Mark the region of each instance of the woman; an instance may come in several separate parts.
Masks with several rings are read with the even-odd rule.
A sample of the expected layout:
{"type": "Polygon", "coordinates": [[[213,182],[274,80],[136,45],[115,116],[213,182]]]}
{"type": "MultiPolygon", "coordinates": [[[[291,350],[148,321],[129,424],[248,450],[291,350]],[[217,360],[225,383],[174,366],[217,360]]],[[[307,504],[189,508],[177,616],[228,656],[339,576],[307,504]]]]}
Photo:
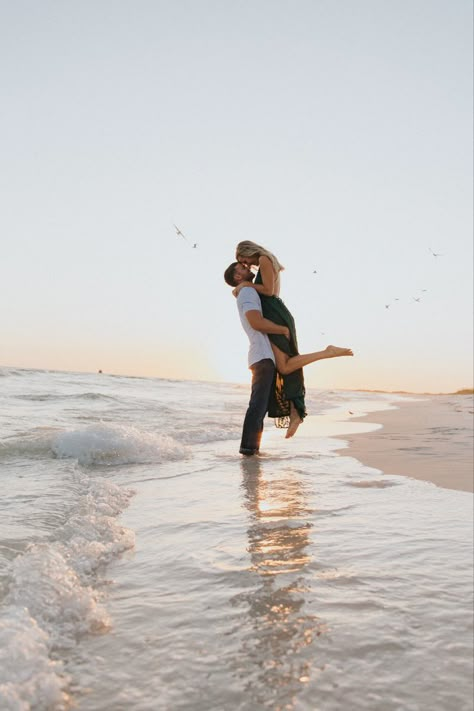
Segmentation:
{"type": "Polygon", "coordinates": [[[280,335],[269,334],[278,372],[281,378],[277,378],[276,399],[278,407],[276,415],[269,412],[270,416],[282,417],[289,414],[289,424],[286,438],[293,436],[306,414],[304,398],[305,394],[303,367],[318,360],[342,356],[353,356],[352,350],[330,345],[323,351],[299,355],[295,325],[293,317],[279,296],[280,288],[280,272],[284,269],[275,255],[256,243],[249,241],[242,241],[236,246],[236,260],[249,268],[258,266],[258,271],[254,282],[241,282],[234,291],[235,296],[245,286],[254,288],[260,295],[264,317],[278,324],[287,326],[290,332],[290,339],[280,335]]]}

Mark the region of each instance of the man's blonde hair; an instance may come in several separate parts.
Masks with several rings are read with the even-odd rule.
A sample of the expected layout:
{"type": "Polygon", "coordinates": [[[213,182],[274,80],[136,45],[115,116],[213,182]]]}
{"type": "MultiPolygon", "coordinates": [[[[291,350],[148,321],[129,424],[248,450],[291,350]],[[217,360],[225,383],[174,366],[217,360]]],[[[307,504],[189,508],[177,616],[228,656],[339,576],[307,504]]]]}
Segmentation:
{"type": "Polygon", "coordinates": [[[236,259],[249,257],[262,256],[262,255],[268,257],[271,261],[276,274],[285,269],[284,268],[275,255],[263,247],[251,241],[246,240],[239,243],[236,248],[236,259]]]}

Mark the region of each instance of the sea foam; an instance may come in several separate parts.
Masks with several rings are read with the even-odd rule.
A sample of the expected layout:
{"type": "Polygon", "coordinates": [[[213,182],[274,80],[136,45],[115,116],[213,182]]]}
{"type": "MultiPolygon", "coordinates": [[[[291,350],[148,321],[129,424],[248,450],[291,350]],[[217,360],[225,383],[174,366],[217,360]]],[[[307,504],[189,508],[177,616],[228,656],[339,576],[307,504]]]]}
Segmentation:
{"type": "Polygon", "coordinates": [[[102,594],[96,589],[96,575],[99,568],[124,551],[134,546],[134,533],[118,524],[117,517],[128,504],[133,491],[104,480],[93,479],[82,472],[76,473],[77,502],[67,517],[66,522],[55,531],[55,540],[31,544],[24,553],[16,557],[11,564],[5,609],[0,620],[0,680],[0,708],[10,711],[26,711],[30,709],[59,710],[66,708],[68,678],[64,675],[62,666],[51,659],[52,652],[73,647],[83,634],[107,632],[111,625],[102,594]]]}
{"type": "Polygon", "coordinates": [[[108,425],[100,423],[89,427],[65,431],[55,427],[40,427],[3,439],[0,445],[0,457],[4,458],[20,456],[39,457],[53,456],[59,459],[75,459],[82,466],[104,465],[109,466],[129,464],[154,463],[183,459],[189,456],[189,448],[169,435],[147,432],[129,425],[108,425]]]}
{"type": "Polygon", "coordinates": [[[24,608],[10,606],[5,609],[0,617],[0,708],[4,711],[29,711],[33,708],[37,711],[61,711],[67,707],[68,696],[65,690],[70,678],[64,674],[62,662],[52,661],[49,656],[51,647],[49,635],[43,630],[24,608]]]}
{"type": "Polygon", "coordinates": [[[112,426],[100,424],[83,429],[60,433],[55,436],[51,445],[54,455],[59,458],[73,458],[83,465],[119,465],[123,464],[156,462],[181,459],[187,456],[188,450],[170,436],[144,432],[132,426],[118,425],[112,426]]]}

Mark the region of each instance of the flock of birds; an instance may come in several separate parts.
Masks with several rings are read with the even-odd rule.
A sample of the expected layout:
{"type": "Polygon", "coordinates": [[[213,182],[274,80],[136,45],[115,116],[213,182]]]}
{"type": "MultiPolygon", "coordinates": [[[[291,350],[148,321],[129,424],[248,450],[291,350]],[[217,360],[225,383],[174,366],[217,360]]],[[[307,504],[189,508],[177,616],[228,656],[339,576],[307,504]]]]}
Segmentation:
{"type": "MultiPolygon", "coordinates": [[[[428,291],[427,289],[420,289],[419,295],[411,297],[413,302],[420,303],[422,299],[422,295],[428,291]]],[[[429,246],[428,250],[435,259],[444,255],[441,253],[434,252],[429,246]]],[[[385,304],[385,309],[389,309],[393,303],[389,302],[391,303],[385,304]]],[[[395,302],[400,301],[399,297],[395,297],[393,301],[395,302]]]]}
{"type": "MultiPolygon", "coordinates": [[[[191,243],[179,227],[175,224],[173,224],[177,236],[183,239],[191,248],[195,249],[198,247],[198,243],[191,243]]],[[[413,302],[420,303],[422,299],[422,294],[427,292],[427,289],[420,289],[420,295],[412,296],[413,302]]],[[[442,253],[438,253],[434,251],[429,246],[428,250],[435,259],[439,257],[444,256],[442,253]]],[[[385,309],[388,310],[392,306],[392,302],[387,303],[389,304],[385,304],[385,309]]],[[[400,301],[399,297],[395,297],[393,301],[396,302],[400,301]]],[[[318,273],[315,268],[312,273],[315,275],[318,273]]],[[[325,335],[322,331],[320,335],[325,335]]]]}

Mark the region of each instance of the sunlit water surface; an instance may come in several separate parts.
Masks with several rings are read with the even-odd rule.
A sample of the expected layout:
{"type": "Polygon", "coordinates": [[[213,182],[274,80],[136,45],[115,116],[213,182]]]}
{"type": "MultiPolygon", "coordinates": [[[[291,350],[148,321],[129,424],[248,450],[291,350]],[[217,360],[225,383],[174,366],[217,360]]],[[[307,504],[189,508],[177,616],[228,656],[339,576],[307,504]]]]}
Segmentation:
{"type": "Polygon", "coordinates": [[[332,435],[369,429],[373,426],[349,421],[351,416],[396,406],[398,396],[345,392],[311,391],[307,402],[311,416],[291,441],[267,422],[262,458],[242,460],[237,453],[248,387],[233,385],[5,369],[0,372],[0,461],[3,492],[0,507],[0,708],[9,711],[64,709],[131,711],[174,710],[215,711],[373,709],[383,711],[465,711],[472,709],[472,495],[405,478],[386,475],[336,451],[340,444],[332,435]]]}

